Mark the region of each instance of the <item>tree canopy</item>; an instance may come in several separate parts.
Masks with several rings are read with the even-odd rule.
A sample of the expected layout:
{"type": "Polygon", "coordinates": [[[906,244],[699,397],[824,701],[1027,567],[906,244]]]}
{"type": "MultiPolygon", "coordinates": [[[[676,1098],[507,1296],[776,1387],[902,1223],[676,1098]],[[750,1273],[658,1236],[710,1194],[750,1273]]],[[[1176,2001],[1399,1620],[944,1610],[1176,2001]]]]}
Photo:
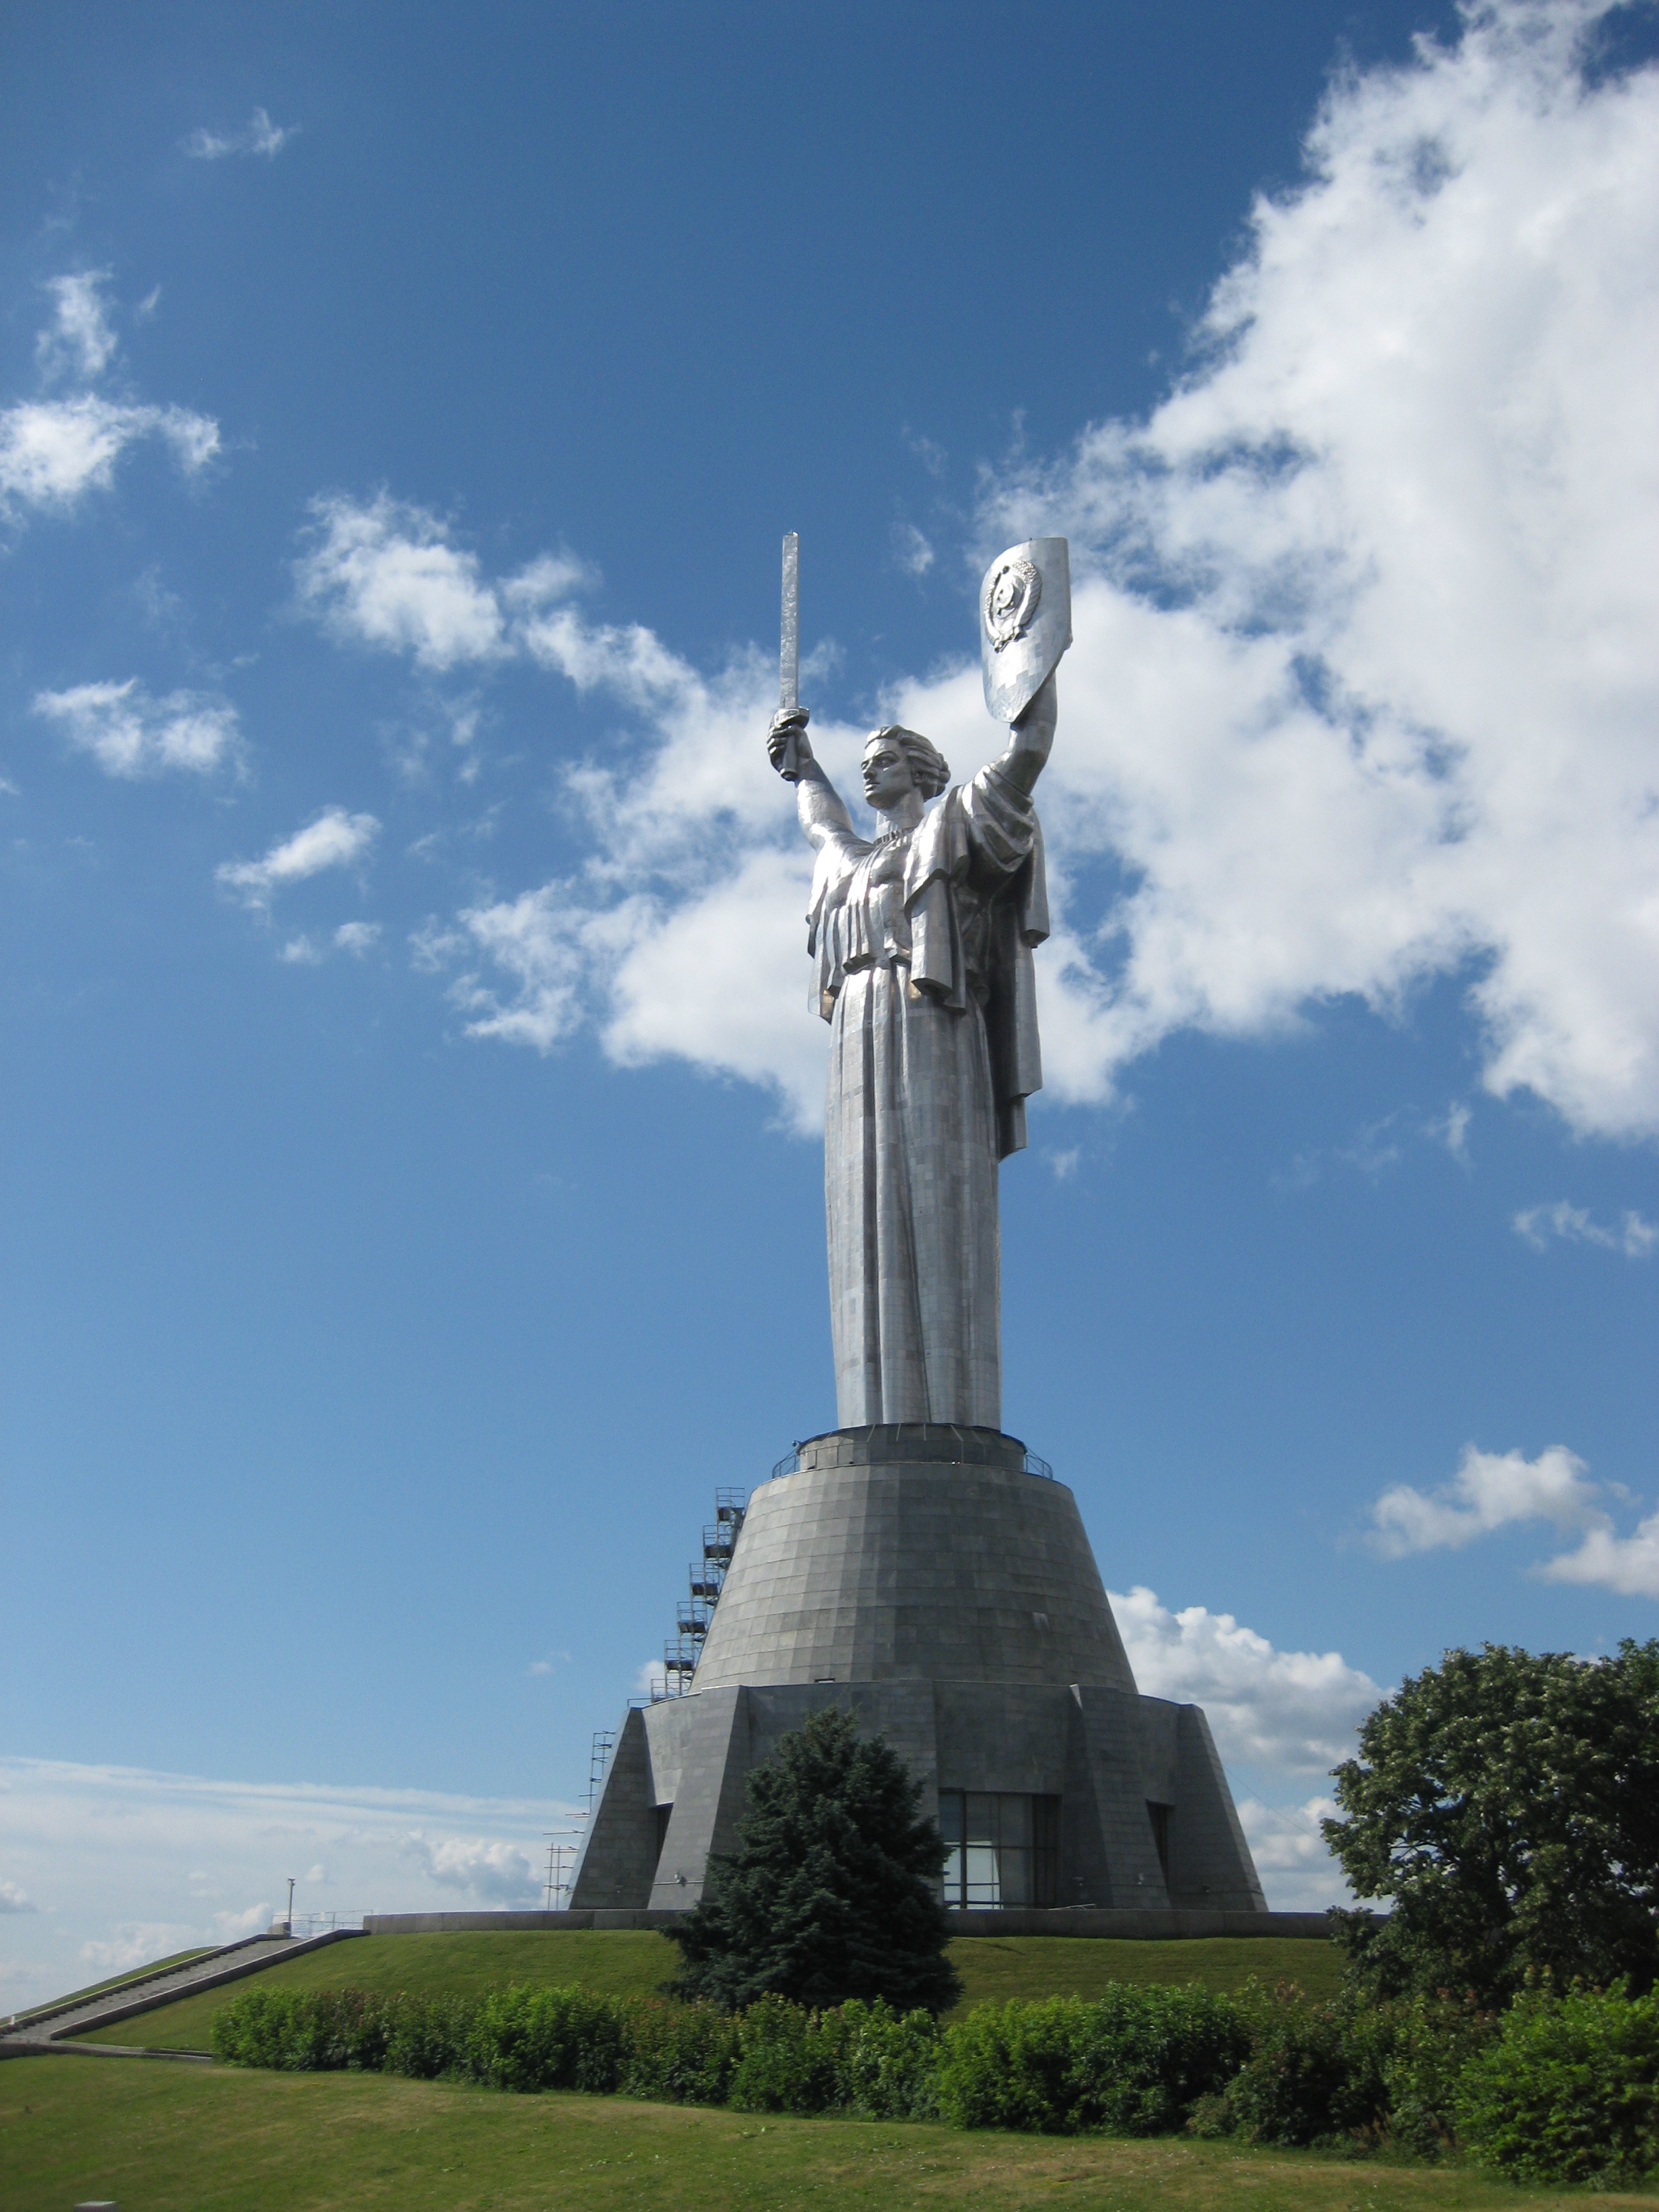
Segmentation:
{"type": "Polygon", "coordinates": [[[682,1948],[683,1969],[676,1990],[738,2008],[772,1991],[813,2008],[883,1997],[897,2010],[946,2008],[959,1993],[957,1976],[944,1953],[950,1930],[939,1887],[946,1851],[935,1821],[919,1816],[923,1790],[883,1738],[860,1739],[848,1714],[829,1708],[810,1715],[801,1730],[782,1736],[771,1759],[748,1779],[749,1804],[732,1854],[711,1859],[703,1899],[669,1934],[682,1948]]]}
{"type": "Polygon", "coordinates": [[[1638,1992],[1652,1986],[1659,1964],[1659,1643],[1625,1640],[1615,1656],[1592,1661],[1492,1645],[1446,1652],[1440,1666],[1407,1680],[1363,1725],[1358,1755],[1334,1771],[1337,1801],[1347,1818],[1324,1821],[1326,1838],[1358,1896],[1393,1900],[1386,1921],[1364,1911],[1336,1915],[1356,1975],[1380,1993],[1448,1986],[1501,2001],[1535,1971],[1602,1986],[1624,1976],[1638,1992]]]}

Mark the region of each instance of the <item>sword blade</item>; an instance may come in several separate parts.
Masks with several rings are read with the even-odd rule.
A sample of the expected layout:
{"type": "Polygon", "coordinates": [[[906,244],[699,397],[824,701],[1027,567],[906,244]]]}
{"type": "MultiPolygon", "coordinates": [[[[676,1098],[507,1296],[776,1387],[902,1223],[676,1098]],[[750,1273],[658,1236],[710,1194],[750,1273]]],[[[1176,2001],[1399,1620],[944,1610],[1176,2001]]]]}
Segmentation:
{"type": "Polygon", "coordinates": [[[790,709],[799,705],[799,534],[792,532],[783,537],[780,676],[780,707],[790,709]]]}

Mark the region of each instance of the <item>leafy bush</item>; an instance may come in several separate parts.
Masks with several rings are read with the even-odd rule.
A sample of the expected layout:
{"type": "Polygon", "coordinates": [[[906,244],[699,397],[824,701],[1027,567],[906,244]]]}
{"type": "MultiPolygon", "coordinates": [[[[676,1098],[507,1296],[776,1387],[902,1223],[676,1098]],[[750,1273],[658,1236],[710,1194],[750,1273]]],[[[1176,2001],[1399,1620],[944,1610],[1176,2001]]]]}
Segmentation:
{"type": "Polygon", "coordinates": [[[860,2117],[881,2119],[933,2118],[939,2115],[936,2079],[941,2034],[933,2014],[919,2008],[900,2015],[880,1999],[870,2005],[853,1999],[838,2009],[845,2032],[838,2058],[841,2105],[860,2117]]]}
{"type": "Polygon", "coordinates": [[[1496,2041],[1473,2056],[1462,2074],[1456,2100],[1460,2136],[1474,2157],[1520,2181],[1583,2182],[1605,2188],[1633,2186],[1659,2165],[1659,1998],[1630,1998],[1620,1985],[1603,1993],[1524,1994],[1504,2016],[1496,2041]]]}
{"type": "Polygon", "coordinates": [[[1381,2130],[1388,2114],[1389,2094],[1385,2069],[1390,2045],[1386,2013],[1345,2003],[1310,2004],[1292,1990],[1282,1990],[1270,1997],[1257,1991],[1249,2005],[1249,2057],[1224,2089],[1225,2114],[1232,2128],[1252,2142],[1297,2147],[1381,2130]]]}
{"type": "Polygon", "coordinates": [[[516,1984],[485,1996],[477,2007],[466,2046],[467,2068],[475,2079],[496,2087],[523,2092],[562,2087],[607,2094],[619,2087],[627,2064],[626,2008],[616,2000],[581,1987],[526,1987],[516,1984]]]}
{"type": "Polygon", "coordinates": [[[625,2094],[660,2101],[717,2106],[726,2104],[739,2055],[740,2025],[738,2017],[708,2002],[679,2003],[648,1999],[634,2001],[627,2013],[629,2051],[621,2087],[625,2094]]]}
{"type": "Polygon", "coordinates": [[[841,2104],[840,2061],[847,2034],[841,2012],[811,2013],[778,1996],[767,1996],[750,2007],[739,2018],[739,2059],[732,2077],[727,2101],[736,2109],[750,2112],[818,2113],[841,2104]]]}
{"type": "Polygon", "coordinates": [[[1053,2133],[1067,2132],[1072,2100],[1066,2085],[1081,2000],[1058,1998],[1038,2002],[979,2006],[945,2032],[938,2076],[938,2097],[942,2115],[955,2125],[1053,2133]]]}
{"type": "Polygon", "coordinates": [[[216,2056],[230,2063],[286,2070],[338,2070],[351,2067],[378,2069],[382,2064],[386,2044],[385,2020],[386,2001],[359,1990],[316,1991],[257,1989],[243,1993],[214,2015],[210,2040],[216,2056]]]}
{"type": "Polygon", "coordinates": [[[1192,1987],[1116,1985],[1095,2002],[1069,1997],[979,2008],[944,2030],[925,2009],[901,2016],[879,2000],[814,2012],[772,1996],[735,2014],[709,2004],[608,1997],[585,1989],[514,1986],[471,2000],[251,1988],[219,2009],[211,2027],[215,2055],[229,2063],[289,2070],[378,2069],[422,2078],[459,2075],[507,2090],[579,2089],[769,2112],[850,2112],[873,2118],[944,2118],[961,2127],[1147,2136],[1181,2129],[1282,2145],[1391,2141],[1419,2155],[1436,2156],[1458,2135],[1481,2159],[1520,2179],[1625,2185],[1659,2165],[1659,1996],[1527,1995],[1501,2021],[1441,1996],[1404,2002],[1310,2004],[1287,1988],[1233,1999],[1192,1987]]]}
{"type": "Polygon", "coordinates": [[[1455,2145],[1457,2091],[1462,2071],[1475,2053],[1491,2045],[1498,2033],[1498,2015],[1481,2009],[1470,1999],[1455,2000],[1443,1993],[1432,1996],[1421,1996],[1386,2008],[1388,2049],[1382,2065],[1388,2100],[1387,2132],[1393,2146],[1431,2162],[1455,2145]]]}
{"type": "Polygon", "coordinates": [[[1220,2090],[1246,2058],[1249,2043],[1245,2019],[1233,2001],[1198,1988],[1117,1985],[1095,2002],[1066,1998],[979,2008],[945,2033],[938,2077],[937,2100],[942,2113],[957,2125],[1060,2133],[1097,2129],[1139,2136],[1179,2129],[1200,2099],[1220,2090]]]}
{"type": "MultiPolygon", "coordinates": [[[[384,2053],[379,2063],[386,2072],[416,2079],[434,2079],[462,2071],[477,2009],[477,2002],[458,1997],[416,1996],[400,1993],[383,2000],[384,2053]]],[[[366,2067],[374,2064],[366,2040],[359,2063],[366,2067]]]]}

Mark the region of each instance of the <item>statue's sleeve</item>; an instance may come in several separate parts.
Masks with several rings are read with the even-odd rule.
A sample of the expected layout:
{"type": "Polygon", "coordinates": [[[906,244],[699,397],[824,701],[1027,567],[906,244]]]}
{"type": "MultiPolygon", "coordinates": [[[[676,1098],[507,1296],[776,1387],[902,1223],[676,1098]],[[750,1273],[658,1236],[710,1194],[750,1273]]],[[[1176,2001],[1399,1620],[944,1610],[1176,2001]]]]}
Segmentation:
{"type": "Polygon", "coordinates": [[[834,832],[819,848],[815,864],[808,915],[808,951],[813,963],[807,1004],[827,1022],[833,1018],[836,999],[844,982],[845,939],[843,923],[846,895],[853,872],[868,845],[851,833],[834,832]]]}
{"type": "Polygon", "coordinates": [[[1032,799],[992,764],[949,793],[925,820],[913,843],[904,891],[912,937],[911,981],[954,1011],[966,1011],[968,983],[955,890],[972,876],[976,890],[990,893],[986,1013],[1000,1158],[1026,1145],[1024,1099],[1042,1085],[1032,949],[1050,933],[1041,830],[1032,799]]]}

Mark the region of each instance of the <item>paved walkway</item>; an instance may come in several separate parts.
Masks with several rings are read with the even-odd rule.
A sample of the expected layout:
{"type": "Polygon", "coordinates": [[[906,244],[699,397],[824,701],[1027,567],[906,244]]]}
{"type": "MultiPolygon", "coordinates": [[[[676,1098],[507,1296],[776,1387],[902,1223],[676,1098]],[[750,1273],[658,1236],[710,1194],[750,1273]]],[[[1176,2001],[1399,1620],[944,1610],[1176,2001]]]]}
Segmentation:
{"type": "MultiPolygon", "coordinates": [[[[137,2016],[197,1990],[231,1982],[261,1970],[277,1958],[295,1957],[362,1932],[356,1929],[333,1929],[308,1939],[275,1936],[249,1938],[89,1996],[42,2008],[12,2028],[0,2030],[0,2058],[66,2047],[66,2039],[82,2036],[95,2027],[137,2016]]],[[[67,2043],[67,2047],[90,2055],[131,2055],[144,2046],[67,2043]]]]}

